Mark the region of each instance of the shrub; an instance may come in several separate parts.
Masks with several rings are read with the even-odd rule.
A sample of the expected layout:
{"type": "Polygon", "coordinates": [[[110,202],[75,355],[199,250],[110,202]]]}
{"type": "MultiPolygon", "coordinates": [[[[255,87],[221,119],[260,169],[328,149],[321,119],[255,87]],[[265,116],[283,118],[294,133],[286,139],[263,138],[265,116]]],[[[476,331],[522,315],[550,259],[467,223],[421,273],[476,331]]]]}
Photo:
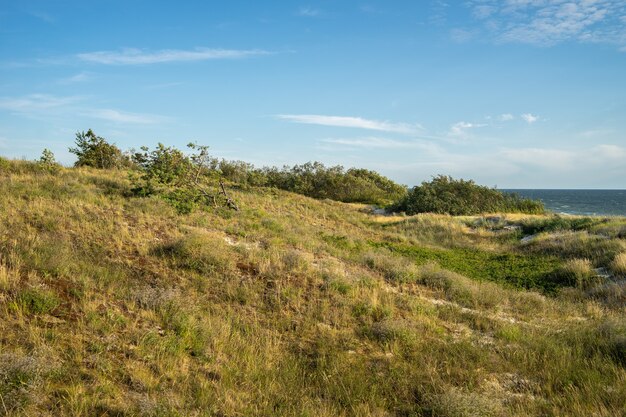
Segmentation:
{"type": "Polygon", "coordinates": [[[69,148],[70,152],[75,154],[78,158],[74,165],[78,167],[86,166],[103,169],[119,168],[129,163],[128,159],[124,156],[119,148],[114,145],[109,143],[102,137],[98,136],[90,129],[86,132],[76,132],[75,148],[69,148]]]}
{"type": "Polygon", "coordinates": [[[189,213],[199,206],[217,203],[217,197],[224,198],[231,202],[226,196],[209,192],[208,187],[217,187],[216,177],[219,173],[215,168],[216,160],[208,155],[208,147],[190,143],[188,146],[196,152],[188,156],[178,149],[171,147],[166,147],[160,142],[155,149],[151,151],[146,147],[142,147],[141,151],[133,154],[132,161],[140,169],[140,176],[130,175],[134,186],[132,190],[135,195],[142,196],[157,195],[169,202],[181,214],[189,213]]]}
{"type": "Polygon", "coordinates": [[[305,195],[314,198],[322,199],[326,198],[338,201],[385,205],[402,198],[406,193],[406,188],[371,170],[352,168],[346,171],[342,166],[327,167],[319,162],[309,162],[304,164],[291,167],[284,166],[281,171],[277,167],[259,169],[255,171],[254,181],[259,184],[305,195]]]}
{"type": "Polygon", "coordinates": [[[470,215],[493,212],[520,212],[534,214],[539,214],[545,211],[543,203],[522,198],[515,194],[504,193],[497,190],[476,184],[471,180],[456,180],[449,176],[439,175],[429,182],[424,182],[419,186],[413,187],[406,196],[397,202],[393,208],[398,211],[403,211],[408,214],[427,213],[425,212],[455,215],[470,215]]]}

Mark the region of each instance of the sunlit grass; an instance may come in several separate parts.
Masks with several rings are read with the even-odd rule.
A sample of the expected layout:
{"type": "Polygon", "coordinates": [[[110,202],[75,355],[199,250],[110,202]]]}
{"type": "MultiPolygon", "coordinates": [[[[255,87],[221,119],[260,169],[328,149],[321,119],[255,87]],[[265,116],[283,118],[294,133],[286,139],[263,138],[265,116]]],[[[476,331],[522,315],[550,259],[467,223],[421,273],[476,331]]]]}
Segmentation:
{"type": "Polygon", "coordinates": [[[618,286],[625,247],[619,235],[623,222],[615,217],[606,222],[595,219],[566,224],[539,216],[506,215],[497,220],[426,215],[399,217],[370,215],[364,206],[316,200],[272,189],[230,190],[242,211],[211,210],[179,215],[162,199],[129,197],[129,179],[124,171],[101,171],[85,168],[44,171],[27,162],[0,161],[0,415],[259,416],[277,415],[298,416],[621,415],[626,397],[626,337],[623,287],[618,286]],[[520,243],[531,222],[539,234],[536,242],[520,243]],[[600,278],[595,268],[605,268],[612,276],[600,278]]]}

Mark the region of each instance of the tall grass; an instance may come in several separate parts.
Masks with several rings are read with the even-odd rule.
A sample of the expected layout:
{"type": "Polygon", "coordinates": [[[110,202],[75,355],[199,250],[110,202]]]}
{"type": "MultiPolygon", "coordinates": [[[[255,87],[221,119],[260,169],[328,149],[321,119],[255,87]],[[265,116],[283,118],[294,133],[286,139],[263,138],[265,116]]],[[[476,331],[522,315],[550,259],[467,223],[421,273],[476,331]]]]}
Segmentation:
{"type": "Polygon", "coordinates": [[[620,222],[584,224],[578,231],[549,231],[535,243],[521,244],[517,230],[490,230],[467,218],[423,216],[382,223],[353,205],[317,200],[278,190],[251,188],[231,191],[242,209],[238,212],[211,209],[180,215],[162,199],[133,197],[126,173],[85,168],[47,172],[25,162],[0,160],[0,415],[259,416],[436,416],[623,415],[626,390],[624,309],[613,281],[587,279],[601,266],[617,277],[624,247],[617,234],[597,236],[620,222]]]}

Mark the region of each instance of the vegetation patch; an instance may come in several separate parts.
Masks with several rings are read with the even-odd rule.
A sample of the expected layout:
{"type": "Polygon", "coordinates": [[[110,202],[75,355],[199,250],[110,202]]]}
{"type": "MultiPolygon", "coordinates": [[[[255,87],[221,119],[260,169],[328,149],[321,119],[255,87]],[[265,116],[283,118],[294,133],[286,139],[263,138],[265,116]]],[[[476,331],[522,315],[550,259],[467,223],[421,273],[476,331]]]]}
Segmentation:
{"type": "Polygon", "coordinates": [[[558,274],[562,262],[557,257],[541,255],[524,255],[512,253],[493,253],[485,251],[467,248],[439,249],[397,243],[379,242],[371,242],[372,246],[385,248],[395,253],[406,257],[420,266],[434,261],[445,268],[474,279],[491,281],[503,283],[514,287],[526,289],[540,289],[547,292],[553,292],[558,287],[566,284],[558,274]]]}
{"type": "Polygon", "coordinates": [[[49,290],[41,288],[28,288],[20,291],[17,295],[15,300],[17,305],[26,313],[35,314],[47,314],[52,312],[61,304],[60,300],[56,294],[49,290]]]}
{"type": "Polygon", "coordinates": [[[429,182],[424,181],[420,186],[413,187],[404,198],[399,201],[393,206],[393,210],[406,212],[407,214],[430,213],[435,213],[455,215],[470,215],[499,212],[537,214],[545,213],[545,208],[541,202],[523,198],[516,194],[500,192],[498,190],[475,184],[472,180],[454,179],[448,176],[440,175],[429,182]]]}

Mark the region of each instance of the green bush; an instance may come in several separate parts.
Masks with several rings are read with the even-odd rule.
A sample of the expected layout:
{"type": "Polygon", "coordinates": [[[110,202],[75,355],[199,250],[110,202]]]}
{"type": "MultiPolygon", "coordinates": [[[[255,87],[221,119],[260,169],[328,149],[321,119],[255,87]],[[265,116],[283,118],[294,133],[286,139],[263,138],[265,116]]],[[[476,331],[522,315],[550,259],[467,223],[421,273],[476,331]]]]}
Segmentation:
{"type": "Polygon", "coordinates": [[[455,215],[472,215],[484,213],[503,212],[518,212],[532,214],[541,214],[546,210],[541,202],[522,198],[515,194],[504,193],[494,189],[475,184],[473,180],[454,179],[448,176],[440,175],[429,182],[424,182],[419,186],[413,187],[406,196],[396,203],[393,209],[397,211],[403,211],[408,214],[427,213],[435,213],[455,215]]]}
{"type": "Polygon", "coordinates": [[[406,194],[406,188],[373,171],[353,168],[346,170],[341,166],[327,167],[319,162],[309,162],[304,164],[291,167],[284,166],[281,170],[275,167],[258,169],[250,174],[256,183],[255,185],[263,185],[301,194],[314,198],[322,199],[326,198],[349,203],[388,204],[401,198],[406,194]]]}
{"type": "Polygon", "coordinates": [[[151,151],[146,147],[142,147],[141,152],[137,152],[132,155],[132,161],[140,172],[139,176],[131,174],[131,178],[133,185],[132,191],[135,195],[142,196],[156,195],[166,200],[181,214],[189,213],[199,206],[212,204],[217,194],[208,192],[208,186],[217,187],[216,180],[215,160],[208,155],[208,147],[191,144],[187,146],[197,152],[188,156],[178,149],[171,147],[166,147],[160,142],[155,149],[151,151]]]}
{"type": "Polygon", "coordinates": [[[69,148],[70,152],[75,154],[79,159],[75,162],[75,167],[86,166],[102,169],[118,168],[129,165],[128,159],[124,156],[119,148],[114,145],[109,143],[102,137],[98,136],[90,129],[86,132],[76,132],[75,148],[69,148]]]}

